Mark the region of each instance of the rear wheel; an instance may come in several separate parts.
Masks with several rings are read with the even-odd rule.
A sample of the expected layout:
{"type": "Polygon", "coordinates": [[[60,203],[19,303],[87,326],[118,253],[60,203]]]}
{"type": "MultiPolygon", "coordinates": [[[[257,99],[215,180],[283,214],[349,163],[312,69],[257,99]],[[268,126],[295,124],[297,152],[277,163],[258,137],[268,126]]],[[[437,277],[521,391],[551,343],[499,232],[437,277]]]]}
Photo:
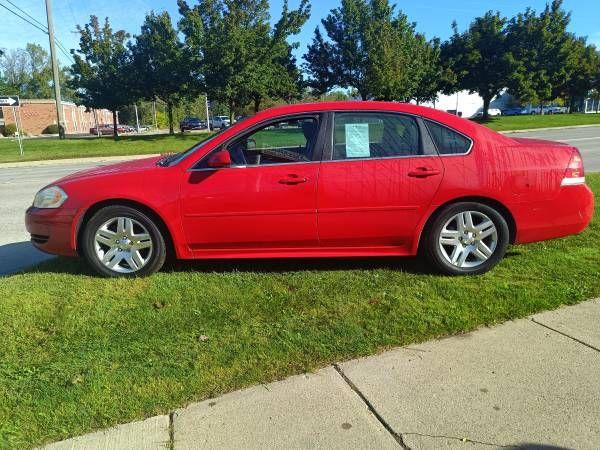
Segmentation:
{"type": "Polygon", "coordinates": [[[428,228],[424,243],[425,255],[435,268],[444,273],[453,275],[470,274],[479,274],[488,271],[500,261],[504,255],[509,242],[509,230],[506,220],[498,211],[487,205],[475,202],[462,202],[449,205],[440,211],[428,228]]]}
{"type": "Polygon", "coordinates": [[[145,214],[133,208],[118,205],[103,208],[93,215],[84,228],[81,244],[84,256],[92,268],[101,275],[110,277],[125,276],[145,276],[156,272],[163,266],[166,256],[166,247],[164,239],[159,229],[152,219],[145,214]]]}

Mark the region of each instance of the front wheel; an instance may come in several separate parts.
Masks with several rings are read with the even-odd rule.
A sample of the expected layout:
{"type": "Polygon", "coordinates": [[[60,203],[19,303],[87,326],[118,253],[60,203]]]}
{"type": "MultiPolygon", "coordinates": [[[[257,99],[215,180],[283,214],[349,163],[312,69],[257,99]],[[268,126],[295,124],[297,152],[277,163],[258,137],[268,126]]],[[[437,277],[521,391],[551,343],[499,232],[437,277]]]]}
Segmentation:
{"type": "Polygon", "coordinates": [[[160,230],[153,220],[145,214],[138,210],[130,207],[117,205],[103,208],[94,214],[84,227],[81,244],[84,256],[92,268],[101,275],[110,277],[125,276],[145,276],[156,272],[163,266],[166,256],[166,244],[160,230]]]}
{"type": "Polygon", "coordinates": [[[425,255],[435,268],[444,273],[454,275],[478,274],[486,272],[496,265],[504,257],[509,241],[509,230],[506,220],[498,211],[487,205],[474,202],[463,202],[449,205],[440,211],[427,229],[424,244],[425,255]]]}

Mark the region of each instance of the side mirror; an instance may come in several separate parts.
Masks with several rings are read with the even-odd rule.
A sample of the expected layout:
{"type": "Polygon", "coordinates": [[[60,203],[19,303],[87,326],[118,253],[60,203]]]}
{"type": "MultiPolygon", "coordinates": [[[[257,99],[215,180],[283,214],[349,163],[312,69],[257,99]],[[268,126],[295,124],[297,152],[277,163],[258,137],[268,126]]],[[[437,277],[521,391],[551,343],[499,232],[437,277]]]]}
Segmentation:
{"type": "Polygon", "coordinates": [[[222,150],[215,153],[209,157],[207,164],[208,168],[222,168],[231,166],[231,157],[228,150],[222,150]]]}

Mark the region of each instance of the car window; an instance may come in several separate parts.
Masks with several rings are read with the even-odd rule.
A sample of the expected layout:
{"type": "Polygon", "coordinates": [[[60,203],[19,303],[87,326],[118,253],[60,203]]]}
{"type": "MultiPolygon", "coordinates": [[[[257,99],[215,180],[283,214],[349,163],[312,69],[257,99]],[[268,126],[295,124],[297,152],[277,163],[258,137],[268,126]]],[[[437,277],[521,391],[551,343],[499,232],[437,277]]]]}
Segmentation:
{"type": "Polygon", "coordinates": [[[470,150],[471,144],[471,140],[459,133],[434,121],[424,120],[437,148],[439,154],[465,154],[470,150]]]}
{"type": "Polygon", "coordinates": [[[314,143],[317,135],[318,123],[315,118],[308,117],[278,121],[254,131],[228,145],[228,148],[233,164],[239,166],[250,166],[312,161],[314,143]]]}
{"type": "Polygon", "coordinates": [[[359,113],[349,112],[335,113],[333,142],[334,146],[332,159],[337,160],[363,158],[401,157],[423,154],[418,123],[414,117],[408,115],[389,113],[364,112],[359,113]]]}

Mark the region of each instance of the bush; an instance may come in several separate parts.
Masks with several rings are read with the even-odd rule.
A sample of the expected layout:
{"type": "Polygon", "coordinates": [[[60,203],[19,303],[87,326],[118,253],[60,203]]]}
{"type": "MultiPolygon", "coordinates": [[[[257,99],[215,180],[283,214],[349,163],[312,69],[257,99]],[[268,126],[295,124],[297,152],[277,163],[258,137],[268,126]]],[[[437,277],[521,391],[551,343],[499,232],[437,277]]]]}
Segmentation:
{"type": "Polygon", "coordinates": [[[59,134],[59,128],[57,124],[49,124],[42,132],[42,134],[59,134]]]}
{"type": "Polygon", "coordinates": [[[12,124],[7,124],[3,126],[1,131],[2,133],[5,137],[10,137],[14,136],[17,131],[17,129],[16,125],[11,123],[12,124]]]}

